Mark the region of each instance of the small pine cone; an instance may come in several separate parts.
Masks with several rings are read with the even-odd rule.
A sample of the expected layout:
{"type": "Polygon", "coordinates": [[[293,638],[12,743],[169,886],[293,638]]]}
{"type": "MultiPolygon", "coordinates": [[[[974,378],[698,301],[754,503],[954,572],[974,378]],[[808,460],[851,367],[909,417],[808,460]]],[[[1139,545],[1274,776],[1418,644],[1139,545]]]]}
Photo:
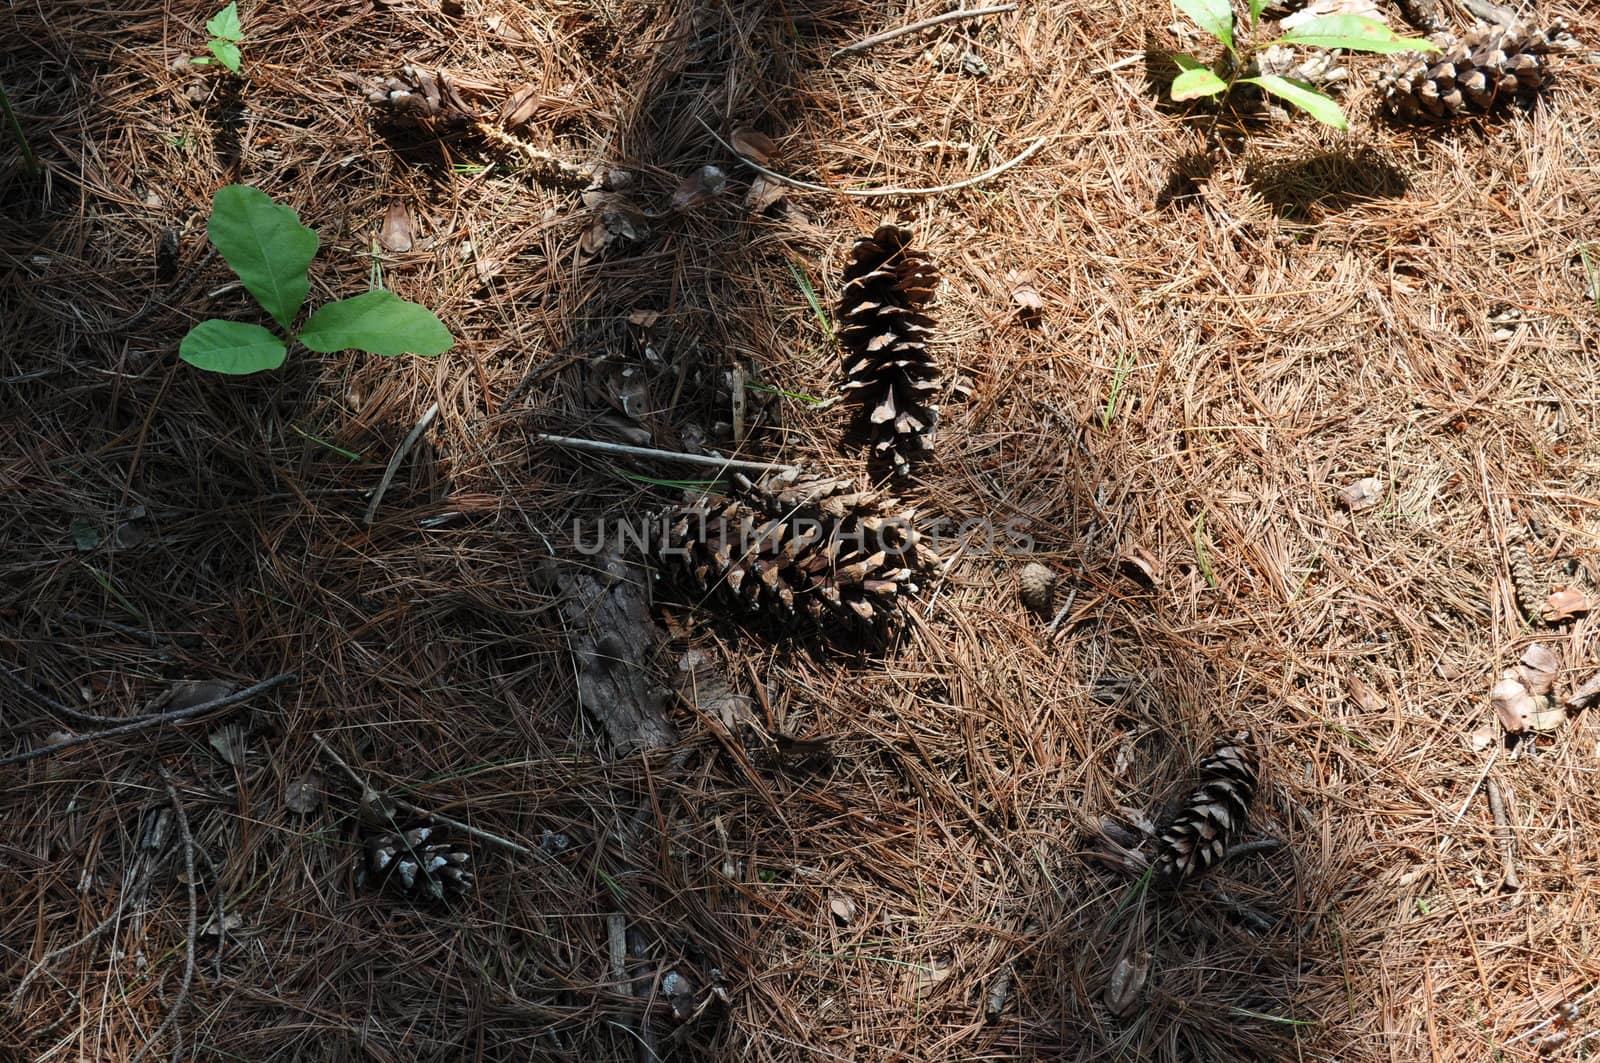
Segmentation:
{"type": "Polygon", "coordinates": [[[1390,113],[1397,121],[1417,123],[1439,122],[1477,115],[1485,115],[1512,101],[1528,106],[1552,78],[1549,53],[1565,49],[1570,39],[1559,21],[1540,31],[1527,23],[1515,22],[1508,25],[1481,24],[1459,37],[1445,32],[1432,37],[1441,50],[1435,54],[1402,53],[1380,75],[1378,86],[1390,113]]]}
{"type": "Polygon", "coordinates": [[[1057,577],[1053,571],[1043,564],[1036,562],[1030,562],[1019,572],[1019,595],[1025,606],[1039,616],[1048,616],[1051,610],[1057,577]]]}
{"type": "Polygon", "coordinates": [[[466,893],[473,884],[470,853],[446,841],[430,842],[438,832],[436,827],[423,826],[400,833],[381,833],[370,836],[364,846],[364,878],[367,883],[386,887],[403,896],[417,900],[445,900],[466,893]]]}
{"type": "Polygon", "coordinates": [[[883,629],[891,623],[899,598],[915,590],[914,573],[934,560],[912,523],[914,512],[898,510],[896,501],[859,488],[851,479],[780,472],[755,483],[736,474],[737,493],[731,497],[705,496],[666,515],[657,555],[665,572],[677,575],[693,591],[746,617],[770,616],[786,624],[802,619],[825,624],[837,620],[883,629]]]}
{"type": "Polygon", "coordinates": [[[398,118],[433,124],[456,125],[475,123],[479,116],[470,108],[461,95],[456,79],[443,70],[431,71],[423,67],[406,64],[397,77],[386,78],[368,85],[367,94],[369,102],[392,113],[398,118]]]}
{"type": "Polygon", "coordinates": [[[1158,834],[1154,877],[1175,886],[1200,876],[1226,855],[1228,849],[1244,831],[1258,782],[1258,764],[1250,732],[1240,732],[1219,739],[1212,753],[1199,764],[1200,784],[1158,834]]]}
{"type": "Polygon", "coordinates": [[[925,345],[935,322],[925,311],[937,282],[937,272],[924,252],[911,248],[912,232],[894,225],[885,225],[855,243],[843,277],[838,336],[843,351],[844,397],[861,408],[874,461],[890,463],[897,476],[906,474],[910,461],[932,450],[932,436],[939,409],[932,403],[940,372],[925,345]]]}

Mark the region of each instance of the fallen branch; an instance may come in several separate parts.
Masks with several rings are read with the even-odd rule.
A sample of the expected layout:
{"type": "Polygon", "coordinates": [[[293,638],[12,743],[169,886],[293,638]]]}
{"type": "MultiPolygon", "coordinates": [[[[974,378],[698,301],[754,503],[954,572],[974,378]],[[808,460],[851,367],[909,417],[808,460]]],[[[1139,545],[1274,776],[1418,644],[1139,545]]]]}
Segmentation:
{"type": "Polygon", "coordinates": [[[644,447],[542,433],[536,433],[535,437],[540,441],[572,449],[630,456],[654,458],[666,461],[744,471],[763,472],[789,472],[795,470],[795,466],[779,463],[705,455],[690,454],[644,447]]]}
{"type": "Polygon", "coordinates": [[[163,724],[181,722],[220,709],[238,704],[296,678],[295,673],[284,673],[227,696],[177,710],[140,717],[123,724],[80,735],[26,752],[0,759],[0,767],[22,763],[47,756],[63,750],[103,739],[143,731],[163,724]]]}
{"type": "Polygon", "coordinates": [[[1522,884],[1516,870],[1515,857],[1515,839],[1509,823],[1501,791],[1495,779],[1490,777],[1485,780],[1485,787],[1494,823],[1501,856],[1503,874],[1501,888],[1511,891],[1519,890],[1522,884]]]}
{"type": "Polygon", "coordinates": [[[951,11],[894,29],[873,35],[838,49],[829,56],[829,63],[845,55],[858,53],[879,44],[929,28],[955,21],[1014,11],[1019,6],[1015,3],[1005,3],[989,7],[951,11]]]}
{"type": "Polygon", "coordinates": [[[195,848],[193,838],[185,812],[177,791],[166,768],[162,766],[160,771],[177,819],[185,864],[189,909],[185,967],[182,983],[176,1000],[164,1019],[133,1057],[131,1063],[138,1063],[175,1022],[188,1002],[196,966],[195,945],[197,930],[197,901],[194,862],[195,848]]]}
{"type": "Polygon", "coordinates": [[[794,178],[772,170],[755,162],[742,154],[700,117],[695,117],[711,136],[748,166],[767,177],[791,186],[808,190],[864,198],[937,194],[957,190],[977,184],[1010,170],[1040,150],[1049,140],[1049,136],[1041,136],[1019,154],[987,171],[959,181],[931,187],[847,189],[834,188],[794,178]]]}

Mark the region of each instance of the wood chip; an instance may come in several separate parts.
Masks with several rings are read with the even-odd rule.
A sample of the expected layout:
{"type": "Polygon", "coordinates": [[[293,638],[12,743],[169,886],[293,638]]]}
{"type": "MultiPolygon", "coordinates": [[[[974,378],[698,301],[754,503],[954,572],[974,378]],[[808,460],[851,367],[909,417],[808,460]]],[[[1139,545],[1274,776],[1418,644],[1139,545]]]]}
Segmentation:
{"type": "Polygon", "coordinates": [[[844,895],[835,893],[830,896],[829,903],[830,910],[837,921],[846,926],[851,923],[856,913],[856,905],[852,898],[844,895]]]}
{"type": "Polygon", "coordinates": [[[1338,493],[1338,503],[1350,513],[1358,513],[1373,507],[1382,499],[1384,492],[1384,485],[1377,477],[1366,477],[1342,488],[1338,493]]]}
{"type": "Polygon", "coordinates": [[[414,245],[414,226],[408,209],[402,201],[394,201],[389,204],[378,234],[378,240],[381,246],[393,253],[408,253],[414,245]]]}

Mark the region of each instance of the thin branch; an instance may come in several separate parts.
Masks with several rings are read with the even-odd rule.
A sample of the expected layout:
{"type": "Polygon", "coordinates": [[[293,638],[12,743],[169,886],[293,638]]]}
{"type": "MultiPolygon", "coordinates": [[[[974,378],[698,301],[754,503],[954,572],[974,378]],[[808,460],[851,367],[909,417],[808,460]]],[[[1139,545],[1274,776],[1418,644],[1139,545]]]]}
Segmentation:
{"type": "Polygon", "coordinates": [[[1516,870],[1516,851],[1514,835],[1509,822],[1502,794],[1496,780],[1492,777],[1487,777],[1484,784],[1495,825],[1496,834],[1499,845],[1503,869],[1502,888],[1511,891],[1519,890],[1522,884],[1516,870]]]}
{"type": "Polygon", "coordinates": [[[295,673],[283,673],[255,685],[227,696],[177,710],[140,717],[126,723],[83,735],[78,735],[63,741],[9,757],[0,759],[0,767],[27,762],[70,748],[107,738],[119,736],[149,729],[164,723],[176,723],[240,703],[296,678],[295,673]]]}
{"type": "Polygon", "coordinates": [[[1017,3],[1005,3],[989,7],[951,11],[871,36],[836,50],[829,56],[829,63],[842,56],[864,51],[878,44],[883,43],[926,29],[954,21],[1016,11],[1017,3]]]}
{"type": "Polygon", "coordinates": [[[613,454],[653,458],[673,462],[744,471],[763,472],[794,472],[795,466],[779,463],[705,455],[690,454],[644,447],[542,433],[535,433],[535,439],[567,448],[613,454]]]}
{"type": "MultiPolygon", "coordinates": [[[[395,807],[444,825],[492,845],[523,856],[549,855],[542,852],[449,817],[431,811],[391,795],[386,795],[395,807]]],[[[320,734],[311,735],[324,753],[346,774],[363,794],[373,789],[336,753],[320,734]]]]}
{"type": "Polygon", "coordinates": [[[176,789],[166,768],[161,766],[160,771],[177,819],[185,864],[189,908],[185,968],[182,983],[176,1000],[164,1019],[132,1059],[131,1063],[138,1063],[150,1049],[172,1026],[187,1005],[196,965],[195,946],[197,931],[197,897],[194,864],[195,847],[186,814],[176,789]]]}
{"type": "Polygon", "coordinates": [[[797,179],[769,169],[744,156],[697,115],[696,120],[724,147],[753,169],[767,177],[792,186],[808,190],[864,198],[939,194],[975,185],[1010,170],[1037,152],[1051,139],[1047,136],[1041,136],[1019,154],[987,171],[959,181],[931,187],[844,189],[830,187],[797,179]]]}
{"type": "Polygon", "coordinates": [[[436,401],[424,413],[391,458],[372,498],[363,519],[364,524],[369,525],[373,523],[377,509],[393,480],[401,463],[439,412],[439,405],[436,401]]]}
{"type": "Polygon", "coordinates": [[[129,717],[108,717],[84,712],[66,705],[38,690],[14,673],[8,665],[0,665],[0,680],[3,680],[36,704],[53,714],[73,722],[99,725],[104,724],[123,724],[131,721],[129,717]]]}

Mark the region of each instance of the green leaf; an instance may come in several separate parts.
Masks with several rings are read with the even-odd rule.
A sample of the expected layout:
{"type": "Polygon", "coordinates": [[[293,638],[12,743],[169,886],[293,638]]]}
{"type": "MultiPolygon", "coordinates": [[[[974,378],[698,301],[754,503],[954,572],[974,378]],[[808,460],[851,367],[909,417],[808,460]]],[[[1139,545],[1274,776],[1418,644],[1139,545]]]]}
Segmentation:
{"type": "Polygon", "coordinates": [[[1266,5],[1266,0],[1249,0],[1249,8],[1252,28],[1259,22],[1266,5]]]}
{"type": "Polygon", "coordinates": [[[1175,78],[1171,86],[1171,96],[1174,101],[1181,102],[1202,97],[1215,96],[1227,90],[1227,84],[1208,68],[1200,67],[1193,69],[1186,69],[1175,78]]]}
{"type": "Polygon", "coordinates": [[[1401,37],[1383,23],[1369,17],[1350,14],[1336,14],[1311,20],[1295,27],[1273,44],[1289,44],[1332,49],[1336,48],[1380,54],[1388,54],[1409,51],[1437,51],[1438,47],[1423,39],[1401,37]]]}
{"type": "Polygon", "coordinates": [[[210,65],[216,62],[214,58],[206,56],[197,56],[190,59],[191,65],[210,65]]]}
{"type": "Polygon", "coordinates": [[[319,244],[315,233],[301,224],[295,210],[278,204],[258,189],[234,184],[217,191],[207,229],[210,240],[250,292],[281,326],[288,330],[305,299],[309,288],[306,272],[319,244]]]}
{"type": "Polygon", "coordinates": [[[1203,29],[1221,41],[1231,52],[1234,48],[1233,35],[1233,14],[1229,0],[1173,0],[1174,6],[1203,29]]]}
{"type": "Polygon", "coordinates": [[[220,10],[209,20],[205,23],[205,29],[211,37],[231,42],[238,42],[244,39],[236,0],[220,10]]]}
{"type": "Polygon", "coordinates": [[[95,549],[100,541],[100,534],[98,529],[92,522],[82,517],[75,517],[69,527],[69,532],[78,551],[83,552],[89,552],[95,549]]]}
{"type": "Polygon", "coordinates": [[[227,41],[214,39],[208,42],[208,48],[220,63],[235,74],[241,73],[241,52],[237,45],[227,41]]]}
{"type": "Polygon", "coordinates": [[[407,353],[428,356],[440,355],[454,346],[454,338],[434,314],[420,305],[403,300],[388,291],[376,290],[355,297],[324,305],[311,315],[298,337],[299,342],[315,352],[330,353],[352,348],[384,356],[393,356],[407,353]]]}
{"type": "Polygon", "coordinates": [[[1306,83],[1274,75],[1262,75],[1257,77],[1246,77],[1238,80],[1257,85],[1265,91],[1283,99],[1306,111],[1319,121],[1334,128],[1347,129],[1347,123],[1344,115],[1338,104],[1306,83]]]}
{"type": "Polygon", "coordinates": [[[231,375],[243,375],[276,368],[282,365],[286,354],[285,342],[265,328],[254,324],[216,319],[209,319],[192,328],[180,343],[179,353],[182,360],[201,369],[231,375]]]}

